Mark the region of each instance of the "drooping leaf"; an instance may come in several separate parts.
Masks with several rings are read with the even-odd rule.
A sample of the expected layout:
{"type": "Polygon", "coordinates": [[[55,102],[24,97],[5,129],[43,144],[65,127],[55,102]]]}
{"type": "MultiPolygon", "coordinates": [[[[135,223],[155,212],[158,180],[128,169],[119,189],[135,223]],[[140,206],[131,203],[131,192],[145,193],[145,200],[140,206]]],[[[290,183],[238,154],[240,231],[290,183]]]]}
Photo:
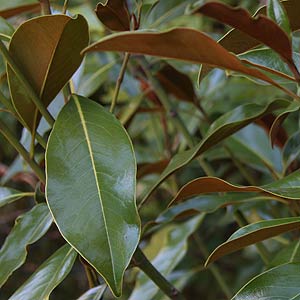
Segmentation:
{"type": "Polygon", "coordinates": [[[12,25],[4,19],[5,18],[0,17],[0,39],[2,39],[9,42],[10,38],[14,32],[14,29],[12,25]]]}
{"type": "MultiPolygon", "coordinates": [[[[111,35],[85,48],[84,53],[96,51],[117,51],[133,53],[156,56],[187,61],[195,63],[206,64],[217,67],[234,71],[260,79],[269,83],[283,90],[291,96],[291,92],[281,86],[258,70],[246,66],[234,55],[230,53],[220,45],[202,32],[189,28],[176,28],[171,30],[163,32],[143,32],[145,31],[125,32],[111,35]]],[[[296,96],[292,92],[294,98],[296,96]]]]}
{"type": "Polygon", "coordinates": [[[0,251],[0,262],[1,266],[0,273],[0,287],[3,285],[11,274],[24,263],[27,254],[26,249],[27,246],[35,242],[43,236],[47,231],[52,223],[52,217],[47,206],[44,204],[38,204],[30,211],[18,218],[17,219],[14,227],[10,233],[7,237],[0,251]]]}
{"type": "Polygon", "coordinates": [[[238,293],[230,300],[239,300],[252,299],[250,300],[273,299],[298,300],[300,296],[300,288],[298,283],[300,279],[300,272],[299,274],[300,263],[291,263],[287,264],[281,265],[267,271],[259,275],[254,278],[238,291],[238,293]]]}
{"type": "Polygon", "coordinates": [[[116,31],[126,31],[130,30],[130,18],[126,1],[124,0],[108,0],[105,4],[99,3],[96,8],[96,13],[101,22],[108,28],[111,30],[116,31]]]}
{"type": "Polygon", "coordinates": [[[99,285],[101,286],[97,286],[89,290],[81,296],[78,300],[101,300],[101,298],[105,291],[106,287],[106,285],[99,285]]]}
{"type": "Polygon", "coordinates": [[[66,244],[58,250],[41,265],[34,273],[8,300],[48,300],[51,293],[63,280],[67,276],[71,270],[75,261],[77,254],[73,248],[66,244]]]}
{"type": "Polygon", "coordinates": [[[285,167],[285,170],[295,159],[299,158],[300,154],[300,132],[298,131],[292,135],[288,140],[285,146],[284,145],[282,156],[283,154],[283,159],[285,167]]]}
{"type": "Polygon", "coordinates": [[[23,192],[10,188],[4,187],[0,187],[0,207],[1,207],[7,204],[22,198],[25,197],[29,197],[34,195],[34,193],[27,192],[23,192]]]}
{"type": "Polygon", "coordinates": [[[293,60],[291,41],[285,32],[273,21],[262,15],[260,15],[256,18],[252,18],[248,11],[241,8],[233,8],[222,3],[214,2],[209,2],[200,7],[197,12],[213,18],[221,22],[231,26],[243,32],[277,52],[288,65],[298,81],[300,75],[293,60]]]}
{"type": "Polygon", "coordinates": [[[274,20],[274,22],[280,26],[287,34],[290,34],[291,31],[288,17],[284,7],[280,1],[278,0],[268,0],[267,10],[267,14],[270,19],[274,20]]]}
{"type": "Polygon", "coordinates": [[[162,160],[157,162],[152,163],[148,163],[140,164],[138,166],[137,178],[139,179],[147,175],[152,174],[159,174],[165,169],[169,162],[169,161],[167,158],[166,160],[162,160]]]}
{"type": "Polygon", "coordinates": [[[289,218],[285,218],[262,221],[256,223],[250,224],[237,230],[228,240],[216,248],[211,254],[208,258],[205,264],[206,266],[211,263],[215,261],[221,257],[239,250],[247,246],[260,242],[264,240],[278,235],[292,230],[298,229],[300,226],[300,217],[293,217],[289,218]]]}
{"type": "MultiPolygon", "coordinates": [[[[237,29],[234,29],[230,31],[219,40],[219,44],[221,44],[224,48],[233,53],[238,54],[245,52],[259,45],[261,43],[257,39],[253,38],[247,34],[237,29]]],[[[287,13],[292,31],[296,31],[296,30],[300,29],[300,21],[298,16],[300,8],[300,2],[297,0],[289,0],[281,2],[283,5],[287,13]]],[[[207,65],[203,65],[199,73],[199,82],[213,69],[207,65]]],[[[262,6],[254,15],[254,18],[260,14],[266,14],[266,6],[262,6]]]]}
{"type": "Polygon", "coordinates": [[[257,119],[277,109],[287,107],[291,103],[283,100],[276,100],[264,108],[259,105],[253,104],[248,104],[240,106],[224,115],[215,121],[211,126],[208,133],[200,143],[193,148],[179,153],[175,155],[161,175],[148,192],[143,201],[145,201],[162,181],[174,172],[187,164],[197,156],[200,155],[221,141],[257,119]]]}
{"type": "Polygon", "coordinates": [[[9,1],[1,1],[0,4],[0,16],[4,18],[9,18],[20,14],[24,12],[30,11],[39,10],[40,6],[40,2],[39,4],[38,1],[34,0],[11,0],[9,1]]]}
{"type": "MultiPolygon", "coordinates": [[[[10,54],[21,71],[26,77],[31,84],[33,88],[44,104],[47,107],[71,77],[80,65],[83,58],[79,53],[88,43],[89,39],[88,28],[86,20],[80,15],[73,19],[65,15],[50,15],[34,18],[21,24],[12,37],[9,47],[10,54]]],[[[36,128],[40,117],[35,106],[13,70],[8,65],[7,70],[8,78],[12,100],[17,112],[27,125],[33,132],[36,128]]]]}
{"type": "MultiPolygon", "coordinates": [[[[150,242],[145,251],[151,253],[151,247],[155,247],[154,256],[151,260],[152,263],[162,275],[166,276],[170,274],[184,256],[187,250],[187,239],[200,225],[204,218],[204,214],[203,214],[181,224],[173,225],[154,234],[150,242]],[[160,241],[160,249],[157,249],[157,237],[160,241]]],[[[159,289],[144,273],[140,273],[137,278],[136,285],[129,299],[130,300],[151,300],[155,296],[159,289]]]]}
{"type": "Polygon", "coordinates": [[[287,199],[299,200],[300,196],[300,171],[298,170],[281,179],[266,185],[260,187],[256,186],[240,186],[231,184],[219,178],[215,177],[201,177],[193,180],[183,186],[174,198],[169,205],[173,205],[184,200],[198,195],[210,193],[227,192],[253,192],[262,193],[271,196],[279,197],[287,199]]]}
{"type": "Polygon", "coordinates": [[[46,192],[47,201],[60,231],[65,238],[105,279],[116,296],[121,294],[122,279],[124,272],[130,261],[139,240],[140,228],[140,223],[135,204],[135,187],[136,165],[135,158],[131,142],[126,132],[118,120],[101,106],[86,98],[74,95],[60,113],[50,136],[46,153],[46,173],[47,177],[46,192]]]}

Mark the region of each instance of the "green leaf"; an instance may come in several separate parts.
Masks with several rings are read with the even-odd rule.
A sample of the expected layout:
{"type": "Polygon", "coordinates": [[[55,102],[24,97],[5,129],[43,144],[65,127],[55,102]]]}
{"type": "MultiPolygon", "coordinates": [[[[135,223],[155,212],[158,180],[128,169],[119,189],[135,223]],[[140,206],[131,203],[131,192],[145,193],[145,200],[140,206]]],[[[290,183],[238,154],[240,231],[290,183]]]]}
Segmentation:
{"type": "Polygon", "coordinates": [[[300,262],[300,245],[299,240],[291,243],[287,246],[286,247],[282,247],[276,254],[276,256],[272,260],[269,265],[269,267],[274,267],[287,263],[296,262],[300,262]]]}
{"type": "Polygon", "coordinates": [[[23,192],[10,188],[4,187],[0,187],[0,207],[1,207],[7,204],[15,201],[20,199],[24,197],[29,197],[34,196],[34,193],[27,192],[23,192]]]}
{"type": "Polygon", "coordinates": [[[10,275],[23,264],[26,258],[27,253],[26,248],[28,245],[32,244],[42,237],[48,230],[52,223],[52,217],[47,206],[44,204],[37,204],[32,210],[28,212],[16,219],[15,225],[10,233],[7,237],[0,251],[0,263],[1,267],[0,272],[0,287],[4,284],[10,275]]]}
{"type": "Polygon", "coordinates": [[[148,55],[186,61],[194,63],[204,63],[212,66],[230,70],[263,80],[277,87],[293,97],[296,96],[288,90],[284,88],[263,73],[256,69],[247,67],[234,55],[229,52],[219,44],[202,32],[189,28],[175,28],[164,32],[147,32],[143,31],[125,32],[115,34],[108,36],[84,49],[83,53],[99,51],[116,51],[148,55]]]}
{"type": "Polygon", "coordinates": [[[47,177],[46,190],[47,201],[60,231],[64,237],[105,279],[115,295],[120,295],[123,275],[138,244],[140,232],[140,222],[135,203],[136,163],[132,144],[126,132],[118,120],[101,106],[86,98],[74,95],[61,111],[49,138],[46,154],[46,173],[47,177]]]}
{"type": "Polygon", "coordinates": [[[77,253],[70,246],[66,244],[58,250],[42,264],[26,282],[8,299],[11,300],[48,300],[51,293],[63,280],[68,274],[71,270],[77,256],[77,253]]]}
{"type": "Polygon", "coordinates": [[[200,155],[210,148],[255,120],[278,109],[287,107],[290,102],[283,100],[276,100],[265,107],[255,104],[248,104],[240,106],[233,110],[223,115],[212,124],[207,134],[202,141],[193,148],[175,155],[158,179],[144,198],[143,202],[149,197],[156,188],[162,182],[170,175],[193,160],[195,157],[200,155]]]}
{"type": "MultiPolygon", "coordinates": [[[[19,68],[31,84],[33,88],[44,104],[47,107],[71,77],[80,65],[83,58],[79,52],[87,45],[89,40],[88,27],[86,20],[80,15],[73,19],[65,15],[50,15],[31,19],[21,24],[12,36],[9,46],[9,52],[12,57],[19,68]]],[[[9,66],[7,68],[8,79],[13,103],[17,112],[29,128],[34,132],[38,124],[40,117],[35,106],[27,92],[23,87],[17,76],[9,66]]]]}
{"type": "Polygon", "coordinates": [[[106,287],[106,285],[101,285],[96,287],[95,287],[89,290],[81,296],[78,300],[100,300],[105,291],[106,287]]]}
{"type": "Polygon", "coordinates": [[[268,17],[272,19],[276,23],[288,34],[292,33],[291,32],[291,30],[289,20],[286,12],[284,7],[280,1],[278,0],[268,0],[267,11],[267,13],[268,17]]]}
{"type": "MultiPolygon", "coordinates": [[[[154,247],[154,257],[152,257],[151,263],[155,266],[160,273],[165,276],[169,275],[185,255],[187,250],[187,241],[189,236],[199,227],[205,216],[203,213],[202,215],[195,217],[184,223],[177,225],[172,225],[157,232],[152,237],[150,243],[145,250],[145,254],[151,259],[152,254],[148,255],[153,251],[151,248],[154,247]],[[157,250],[157,240],[159,240],[160,248],[157,250]]],[[[151,300],[160,289],[143,273],[139,273],[135,288],[130,296],[129,300],[151,300]]]]}
{"type": "Polygon", "coordinates": [[[292,230],[298,229],[300,226],[300,217],[293,217],[289,218],[285,218],[262,221],[256,223],[250,224],[237,230],[228,240],[216,248],[208,258],[205,264],[205,266],[215,261],[221,257],[239,250],[247,246],[260,242],[264,240],[278,235],[292,230]]]}
{"type": "Polygon", "coordinates": [[[283,154],[282,152],[284,164],[286,170],[292,162],[298,158],[299,158],[300,152],[300,131],[298,131],[292,135],[288,140],[283,149],[283,154]]]}
{"type": "Polygon", "coordinates": [[[254,278],[241,289],[231,300],[243,300],[248,299],[250,300],[273,299],[298,300],[300,296],[300,288],[299,284],[300,276],[299,267],[300,269],[300,263],[288,263],[290,264],[281,265],[265,272],[259,275],[254,278]]]}
{"type": "Polygon", "coordinates": [[[39,9],[40,5],[36,0],[11,0],[9,1],[1,1],[0,4],[0,16],[4,18],[9,18],[13,16],[18,15],[24,12],[35,10],[39,9]]]}
{"type": "Polygon", "coordinates": [[[0,17],[0,39],[2,39],[6,41],[9,41],[11,36],[13,35],[14,31],[14,29],[12,25],[4,19],[5,18],[0,17]]]}

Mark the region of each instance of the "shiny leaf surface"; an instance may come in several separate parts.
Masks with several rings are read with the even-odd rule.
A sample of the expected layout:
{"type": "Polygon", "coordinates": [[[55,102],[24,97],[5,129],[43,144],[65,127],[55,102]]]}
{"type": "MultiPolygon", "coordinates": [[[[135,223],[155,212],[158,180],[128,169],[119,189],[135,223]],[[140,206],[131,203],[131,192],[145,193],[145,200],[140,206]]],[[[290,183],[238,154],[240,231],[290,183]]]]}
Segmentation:
{"type": "Polygon", "coordinates": [[[300,275],[299,271],[300,263],[290,263],[288,264],[281,265],[265,272],[257,276],[244,286],[231,300],[246,300],[244,299],[259,300],[264,299],[268,300],[277,299],[296,300],[300,299],[300,288],[298,283],[300,279],[300,275]]]}
{"type": "Polygon", "coordinates": [[[8,41],[9,41],[11,36],[14,32],[14,29],[12,25],[4,19],[5,18],[0,17],[0,39],[2,39],[8,41]]]}
{"type": "Polygon", "coordinates": [[[81,296],[78,300],[101,300],[101,298],[105,291],[106,287],[106,285],[102,285],[95,287],[89,290],[81,296]]]}
{"type": "Polygon", "coordinates": [[[0,286],[2,286],[11,274],[23,264],[26,258],[27,253],[26,248],[28,245],[32,244],[42,237],[47,231],[52,223],[52,217],[47,206],[44,204],[38,204],[30,211],[21,216],[17,219],[13,228],[9,235],[7,237],[0,251],[0,262],[1,266],[0,273],[0,286]]]}
{"type": "Polygon", "coordinates": [[[7,204],[22,198],[25,197],[29,197],[34,195],[34,193],[29,193],[23,192],[10,188],[4,187],[0,187],[0,207],[1,207],[7,204]]]}
{"type": "MultiPolygon", "coordinates": [[[[84,18],[80,15],[73,19],[65,15],[53,15],[34,18],[21,24],[12,37],[9,47],[9,52],[21,71],[26,77],[46,107],[50,103],[68,81],[80,65],[83,58],[79,52],[88,44],[89,38],[87,23],[84,18]]],[[[21,117],[30,129],[35,130],[40,117],[35,106],[13,70],[8,65],[7,70],[8,78],[12,100],[17,112],[21,117]]]]}
{"type": "Polygon", "coordinates": [[[292,230],[298,229],[300,226],[300,217],[293,217],[289,218],[275,219],[265,221],[261,221],[256,223],[250,224],[237,230],[228,240],[216,248],[209,257],[206,262],[206,266],[207,265],[228,254],[232,253],[241,249],[245,247],[275,236],[292,230]]]}
{"type": "Polygon", "coordinates": [[[42,264],[26,282],[8,299],[11,300],[48,300],[51,293],[55,287],[59,285],[64,278],[68,275],[71,270],[77,256],[76,251],[68,245],[65,245],[58,250],[42,264]]]}
{"type": "Polygon", "coordinates": [[[270,19],[274,20],[274,22],[280,26],[287,34],[290,34],[290,26],[288,17],[283,5],[281,3],[279,0],[268,0],[267,10],[267,14],[270,19]]]}
{"type": "Polygon", "coordinates": [[[121,294],[122,279],[124,272],[130,261],[139,239],[140,223],[135,204],[135,187],[136,165],[135,158],[131,142],[126,132],[118,120],[101,106],[86,98],[74,95],[68,104],[61,110],[49,139],[46,155],[46,170],[47,178],[46,189],[47,201],[60,231],[64,237],[106,280],[113,292],[117,295],[121,294]]]}

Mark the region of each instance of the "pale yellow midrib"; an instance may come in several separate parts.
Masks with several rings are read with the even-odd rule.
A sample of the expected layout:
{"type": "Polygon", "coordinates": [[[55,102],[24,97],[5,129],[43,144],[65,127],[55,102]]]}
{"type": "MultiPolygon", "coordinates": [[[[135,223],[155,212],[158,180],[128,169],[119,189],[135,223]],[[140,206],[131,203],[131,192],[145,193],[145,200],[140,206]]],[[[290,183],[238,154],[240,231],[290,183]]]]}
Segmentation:
{"type": "Polygon", "coordinates": [[[114,265],[113,260],[114,260],[111,246],[110,239],[108,233],[108,229],[105,215],[103,206],[100,187],[97,178],[97,173],[94,160],[92,149],[88,132],[86,125],[86,122],[79,102],[77,97],[74,96],[74,100],[77,108],[84,132],[88,147],[89,153],[91,158],[92,166],[94,174],[99,198],[100,202],[100,205],[103,217],[108,244],[111,258],[111,262],[112,266],[114,281],[116,282],[114,265]]]}

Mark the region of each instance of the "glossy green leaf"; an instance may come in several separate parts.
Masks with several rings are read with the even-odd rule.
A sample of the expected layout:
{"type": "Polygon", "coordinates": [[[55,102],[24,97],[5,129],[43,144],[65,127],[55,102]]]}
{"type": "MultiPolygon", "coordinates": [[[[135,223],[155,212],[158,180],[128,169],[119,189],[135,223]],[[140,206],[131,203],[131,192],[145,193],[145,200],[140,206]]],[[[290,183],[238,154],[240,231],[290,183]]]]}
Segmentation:
{"type": "Polygon", "coordinates": [[[300,217],[292,217],[290,218],[274,219],[270,220],[262,221],[256,223],[250,224],[237,230],[228,240],[216,248],[208,258],[205,265],[207,265],[228,254],[232,253],[241,249],[247,246],[260,242],[264,240],[278,235],[292,230],[298,229],[300,226],[300,217]]]}
{"type": "Polygon", "coordinates": [[[116,51],[148,55],[186,61],[194,63],[204,63],[213,66],[234,71],[262,80],[271,84],[282,90],[293,97],[296,97],[292,92],[286,89],[258,70],[253,68],[250,68],[245,65],[234,55],[229,52],[219,44],[209,37],[200,31],[189,28],[175,28],[164,32],[147,32],[143,31],[125,32],[115,34],[108,36],[84,49],[83,53],[99,51],[116,51]]]}
{"type": "Polygon", "coordinates": [[[102,297],[106,289],[106,285],[99,285],[101,286],[97,286],[89,290],[81,296],[78,300],[101,300],[102,297]]]}
{"type": "Polygon", "coordinates": [[[276,23],[288,34],[290,34],[291,31],[288,17],[284,7],[279,0],[268,0],[267,11],[267,13],[268,17],[272,19],[276,23]]]}
{"type": "Polygon", "coordinates": [[[37,2],[39,1],[33,0],[11,0],[9,1],[1,1],[0,4],[0,16],[4,18],[9,18],[13,16],[18,15],[24,12],[36,10],[40,8],[40,3],[37,2]]]}
{"type": "Polygon", "coordinates": [[[288,106],[290,102],[283,100],[276,100],[266,107],[255,104],[248,104],[240,106],[224,115],[215,121],[211,126],[207,134],[202,141],[193,148],[175,155],[170,162],[159,178],[154,184],[143,200],[147,199],[160,183],[164,181],[167,177],[191,161],[197,156],[203,153],[221,141],[257,119],[274,111],[281,108],[281,109],[288,106]]]}
{"type": "Polygon", "coordinates": [[[284,264],[269,270],[259,275],[254,278],[248,283],[243,287],[238,292],[231,300],[244,300],[248,299],[255,300],[259,300],[263,299],[270,300],[276,299],[295,300],[300,300],[300,288],[299,284],[300,276],[299,267],[300,269],[300,263],[290,263],[288,264],[284,264]]]}
{"type": "Polygon", "coordinates": [[[76,251],[68,245],[65,245],[58,250],[41,265],[34,273],[8,300],[48,300],[51,293],[63,280],[67,276],[71,270],[77,256],[76,251]]]}
{"type": "Polygon", "coordinates": [[[298,131],[292,135],[288,140],[283,149],[283,154],[282,152],[284,164],[285,165],[285,169],[288,168],[289,165],[300,156],[300,131],[298,131]]]}
{"type": "MultiPolygon", "coordinates": [[[[9,46],[9,52],[12,57],[19,68],[31,84],[36,93],[41,99],[45,106],[48,106],[81,64],[83,58],[79,52],[87,45],[89,40],[88,27],[86,20],[80,15],[73,19],[65,15],[49,15],[31,19],[21,24],[12,36],[9,46]]],[[[7,68],[8,79],[13,103],[17,112],[24,121],[27,126],[34,131],[38,124],[40,117],[35,106],[27,92],[23,87],[17,76],[9,66],[7,68]]]]}
{"type": "Polygon", "coordinates": [[[0,251],[0,263],[1,267],[0,272],[0,286],[2,286],[11,274],[23,264],[26,258],[27,253],[26,248],[28,245],[32,244],[42,237],[47,231],[52,223],[52,217],[47,206],[44,204],[37,204],[32,210],[28,212],[16,219],[15,225],[10,233],[7,237],[0,251]]]}
{"type": "MultiPolygon", "coordinates": [[[[151,239],[150,244],[145,248],[145,253],[151,261],[152,264],[156,267],[159,272],[165,276],[169,275],[185,255],[187,250],[187,239],[199,226],[203,220],[205,215],[203,213],[202,215],[195,217],[184,223],[176,225],[172,225],[154,234],[151,239]],[[160,249],[157,249],[157,240],[159,240],[160,249]],[[155,249],[153,253],[152,246],[155,249]]],[[[151,300],[155,296],[159,289],[144,273],[140,273],[137,278],[136,285],[129,299],[130,300],[151,300]]]]}
{"type": "Polygon", "coordinates": [[[105,279],[115,295],[120,295],[123,275],[131,259],[139,240],[140,228],[140,222],[135,203],[136,165],[134,153],[131,142],[126,132],[118,120],[101,106],[89,99],[74,95],[60,113],[50,136],[46,153],[46,173],[47,177],[46,190],[47,201],[60,231],[64,237],[105,279]]]}
{"type": "Polygon", "coordinates": [[[269,267],[276,267],[276,266],[288,263],[295,262],[300,262],[300,246],[299,239],[297,242],[297,240],[284,247],[282,247],[280,251],[276,253],[275,257],[272,260],[269,265],[269,267]]]}
{"type": "Polygon", "coordinates": [[[13,35],[14,31],[14,29],[12,25],[4,19],[5,18],[0,17],[0,39],[2,39],[6,41],[9,41],[11,36],[13,35]]]}
{"type": "Polygon", "coordinates": [[[0,207],[1,207],[7,204],[22,198],[25,197],[29,197],[34,196],[34,193],[27,192],[23,192],[10,188],[4,187],[0,187],[0,207]]]}

